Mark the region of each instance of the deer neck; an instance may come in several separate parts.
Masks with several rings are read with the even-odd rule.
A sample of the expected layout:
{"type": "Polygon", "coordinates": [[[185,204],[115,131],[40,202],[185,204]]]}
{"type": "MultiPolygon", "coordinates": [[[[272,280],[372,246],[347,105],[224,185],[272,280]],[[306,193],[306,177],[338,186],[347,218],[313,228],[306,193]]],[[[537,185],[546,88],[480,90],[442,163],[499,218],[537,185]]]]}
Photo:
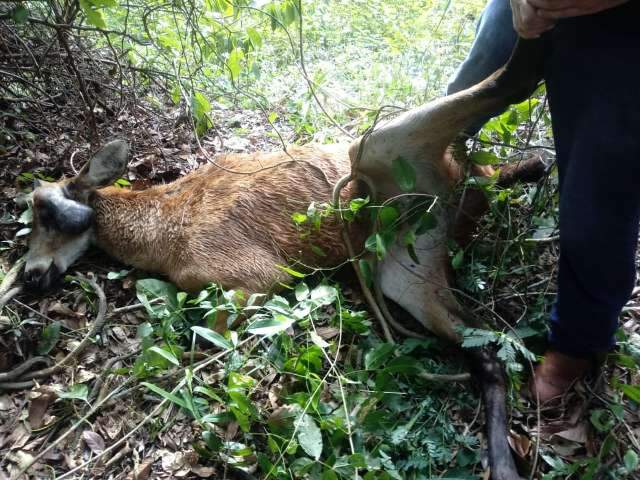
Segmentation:
{"type": "Polygon", "coordinates": [[[124,263],[147,271],[164,272],[171,261],[171,252],[175,251],[167,237],[167,223],[160,198],[152,189],[136,192],[113,187],[107,187],[94,192],[89,200],[89,204],[95,211],[94,243],[105,252],[124,263]]]}

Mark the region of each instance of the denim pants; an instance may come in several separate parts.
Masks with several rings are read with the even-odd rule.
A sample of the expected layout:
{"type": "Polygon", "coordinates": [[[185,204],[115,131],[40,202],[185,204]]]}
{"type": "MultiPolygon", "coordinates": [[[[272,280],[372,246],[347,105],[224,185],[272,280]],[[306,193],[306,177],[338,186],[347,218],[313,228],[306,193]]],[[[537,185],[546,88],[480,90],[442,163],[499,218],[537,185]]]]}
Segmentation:
{"type": "MultiPolygon", "coordinates": [[[[544,35],[545,49],[545,78],[552,119],[560,186],[560,255],[558,272],[558,294],[551,313],[550,343],[559,351],[578,356],[585,356],[610,349],[614,345],[619,316],[635,285],[636,272],[635,263],[640,217],[640,53],[640,30],[637,26],[640,10],[640,2],[632,2],[598,14],[561,20],[554,29],[544,35]]],[[[480,20],[475,41],[468,58],[461,66],[449,86],[449,93],[468,87],[487,76],[505,62],[515,42],[509,0],[490,0],[480,20]]]]}

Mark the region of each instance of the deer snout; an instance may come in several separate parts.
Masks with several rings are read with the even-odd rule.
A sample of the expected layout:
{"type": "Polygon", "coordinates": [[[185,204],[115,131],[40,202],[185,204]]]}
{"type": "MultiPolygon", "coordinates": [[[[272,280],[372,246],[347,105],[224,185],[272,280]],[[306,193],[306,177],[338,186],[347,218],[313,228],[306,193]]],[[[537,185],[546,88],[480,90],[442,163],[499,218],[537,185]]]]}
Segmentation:
{"type": "Polygon", "coordinates": [[[50,262],[48,268],[40,266],[35,266],[31,268],[25,268],[23,276],[23,280],[27,289],[36,292],[46,292],[52,288],[60,278],[61,274],[54,262],[50,262]]]}

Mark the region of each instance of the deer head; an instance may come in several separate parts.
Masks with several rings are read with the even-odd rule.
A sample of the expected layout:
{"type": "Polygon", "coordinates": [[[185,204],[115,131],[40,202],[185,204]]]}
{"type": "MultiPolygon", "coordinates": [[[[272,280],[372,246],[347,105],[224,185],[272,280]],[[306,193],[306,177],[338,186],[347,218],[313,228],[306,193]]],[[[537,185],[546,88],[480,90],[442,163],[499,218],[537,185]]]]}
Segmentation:
{"type": "Polygon", "coordinates": [[[33,193],[33,219],[32,230],[24,273],[25,284],[31,289],[45,291],[51,288],[55,282],[84,252],[88,247],[92,236],[95,213],[88,203],[93,190],[110,184],[122,174],[127,163],[128,144],[121,140],[115,140],[105,145],[82,169],[76,177],[55,182],[47,182],[36,180],[33,193]]]}

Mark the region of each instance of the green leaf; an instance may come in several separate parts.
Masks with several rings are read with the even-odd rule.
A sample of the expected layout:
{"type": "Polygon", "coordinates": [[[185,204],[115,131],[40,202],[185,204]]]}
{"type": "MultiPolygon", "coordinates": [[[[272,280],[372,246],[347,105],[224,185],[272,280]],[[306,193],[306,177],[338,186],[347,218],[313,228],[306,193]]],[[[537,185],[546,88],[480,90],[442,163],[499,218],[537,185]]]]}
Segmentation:
{"type": "Polygon", "coordinates": [[[152,325],[148,322],[144,322],[140,324],[139,324],[137,328],[136,338],[138,339],[142,339],[146,337],[148,337],[153,333],[153,329],[152,325]]]}
{"type": "Polygon", "coordinates": [[[20,4],[13,8],[10,14],[12,18],[16,24],[22,24],[26,22],[28,17],[28,10],[21,4],[20,4]]]}
{"type": "Polygon", "coordinates": [[[173,353],[160,347],[156,346],[151,346],[148,350],[155,353],[159,355],[171,363],[177,366],[181,365],[179,361],[173,353]]]}
{"type": "Polygon", "coordinates": [[[386,256],[387,250],[387,246],[385,241],[385,237],[379,233],[375,233],[368,237],[365,243],[365,248],[369,251],[376,253],[377,260],[382,260],[386,256]]]}
{"type": "Polygon", "coordinates": [[[489,344],[497,340],[497,336],[494,332],[487,330],[469,328],[464,330],[462,348],[470,348],[481,347],[489,344]]]}
{"type": "Polygon", "coordinates": [[[331,469],[325,469],[322,474],[321,480],[339,480],[339,478],[335,472],[331,469]]]}
{"type": "Polygon", "coordinates": [[[311,291],[310,298],[317,304],[321,306],[325,306],[330,305],[334,303],[338,296],[338,291],[333,287],[326,285],[319,285],[311,291]]]}
{"type": "Polygon", "coordinates": [[[177,305],[177,289],[173,284],[152,278],[147,279],[141,279],[136,282],[136,289],[137,297],[144,306],[148,314],[154,319],[160,317],[169,309],[170,313],[176,309],[177,305]],[[151,304],[151,300],[161,299],[164,301],[151,304]]]}
{"type": "Polygon", "coordinates": [[[464,250],[459,250],[454,256],[451,263],[454,270],[457,270],[461,268],[463,264],[464,258],[464,250]]]}
{"type": "Polygon", "coordinates": [[[200,92],[196,92],[192,98],[192,113],[196,120],[200,121],[204,121],[207,115],[211,110],[211,105],[207,98],[200,92]]]}
{"type": "Polygon", "coordinates": [[[471,162],[477,165],[494,165],[500,162],[500,160],[497,156],[492,153],[485,151],[477,151],[472,154],[470,158],[471,162]]]}
{"type": "Polygon", "coordinates": [[[87,22],[92,25],[100,29],[106,29],[106,24],[103,17],[101,12],[94,3],[88,0],[80,0],[80,5],[87,18],[87,22]]]}
{"type": "Polygon", "coordinates": [[[248,27],[246,32],[249,39],[254,49],[257,49],[261,47],[263,42],[260,34],[254,28],[248,27]]]}
{"type": "Polygon", "coordinates": [[[357,468],[367,468],[367,464],[366,459],[364,455],[360,453],[355,453],[349,456],[349,462],[352,467],[357,468]]]}
{"type": "MultiPolygon", "coordinates": [[[[205,431],[202,433],[202,437],[207,446],[208,452],[218,452],[222,446],[222,442],[219,437],[214,434],[213,432],[209,431],[205,431]]],[[[202,420],[204,422],[204,416],[202,420]]]]}
{"type": "Polygon", "coordinates": [[[136,281],[136,289],[139,295],[141,293],[153,299],[160,298],[164,299],[169,305],[174,306],[177,304],[177,289],[173,284],[156,279],[150,278],[136,281]]]}
{"type": "Polygon", "coordinates": [[[300,302],[308,298],[310,292],[308,287],[305,282],[300,282],[295,288],[295,294],[296,300],[300,302]]]}
{"type": "Polygon", "coordinates": [[[359,269],[364,281],[367,286],[371,287],[373,284],[373,270],[370,261],[365,259],[360,259],[358,262],[359,269]]]}
{"type": "Polygon", "coordinates": [[[297,439],[302,449],[311,457],[316,460],[319,460],[323,448],[322,433],[312,417],[304,413],[298,420],[298,428],[297,439]]]}
{"type": "Polygon", "coordinates": [[[301,279],[306,277],[307,276],[303,273],[299,272],[288,267],[283,265],[276,264],[276,267],[283,271],[284,272],[295,278],[299,278],[301,279]]]}
{"type": "Polygon", "coordinates": [[[241,48],[237,48],[230,52],[227,64],[231,75],[232,81],[236,81],[239,77],[242,67],[241,63],[244,58],[244,53],[241,48]]]}
{"type": "Polygon", "coordinates": [[[252,408],[251,402],[244,393],[237,391],[228,391],[228,395],[231,400],[229,404],[230,409],[239,425],[244,432],[248,432],[250,429],[250,417],[253,409],[252,408]]]}
{"type": "Polygon", "coordinates": [[[394,349],[394,345],[387,343],[380,343],[374,348],[366,353],[364,358],[365,362],[365,368],[368,370],[374,370],[386,363],[389,358],[393,353],[394,349]]]}
{"type": "Polygon", "coordinates": [[[382,229],[387,229],[393,227],[395,223],[399,217],[399,213],[397,209],[390,206],[386,206],[379,210],[378,219],[381,225],[382,229]]]}
{"type": "Polygon", "coordinates": [[[128,180],[123,178],[120,178],[116,180],[114,184],[119,187],[126,187],[131,186],[131,184],[128,180]]]}
{"type": "Polygon", "coordinates": [[[49,353],[55,346],[59,340],[61,323],[58,321],[54,321],[45,327],[42,332],[40,340],[37,347],[37,352],[41,355],[45,355],[49,353]]]}
{"type": "Polygon", "coordinates": [[[197,326],[192,326],[191,329],[192,331],[206,340],[212,343],[218,347],[225,350],[233,350],[233,345],[226,338],[217,332],[208,328],[197,326]]]}
{"type": "Polygon", "coordinates": [[[292,219],[295,224],[299,225],[304,224],[307,220],[308,219],[307,215],[298,212],[294,212],[292,215],[292,219]]]}
{"type": "Polygon", "coordinates": [[[630,449],[624,454],[624,462],[626,470],[630,473],[636,471],[639,462],[638,455],[634,450],[630,449]]]}
{"type": "Polygon", "coordinates": [[[404,355],[402,356],[396,357],[385,363],[384,368],[385,371],[391,373],[418,374],[421,370],[421,365],[417,362],[415,358],[408,356],[404,355]]]}
{"type": "Polygon", "coordinates": [[[614,426],[615,422],[614,418],[611,412],[607,410],[603,409],[596,409],[591,412],[590,420],[594,427],[600,432],[607,432],[614,426]]]}
{"type": "Polygon", "coordinates": [[[70,387],[68,391],[64,392],[59,392],[58,395],[59,398],[68,399],[75,399],[87,401],[88,397],[88,386],[84,384],[75,384],[70,387]]]}
{"type": "Polygon", "coordinates": [[[409,230],[404,233],[403,239],[403,243],[407,248],[408,253],[412,260],[418,264],[420,264],[420,262],[415,249],[416,235],[413,230],[409,230]]]}
{"type": "Polygon", "coordinates": [[[365,206],[370,202],[368,201],[370,201],[368,197],[364,198],[356,198],[351,200],[349,206],[350,211],[356,214],[365,206]]]}
{"type": "Polygon", "coordinates": [[[146,382],[141,382],[142,385],[146,387],[150,390],[164,398],[185,409],[189,410],[185,401],[174,394],[163,389],[153,384],[146,382]]]}
{"type": "Polygon", "coordinates": [[[421,216],[418,222],[418,225],[416,229],[416,235],[421,235],[432,229],[436,227],[438,223],[436,216],[432,213],[426,210],[421,216]]]}
{"type": "Polygon", "coordinates": [[[284,331],[294,324],[296,320],[294,317],[281,314],[276,314],[271,318],[256,320],[249,325],[247,329],[248,332],[256,335],[270,336],[284,331]]]}
{"type": "Polygon", "coordinates": [[[110,280],[120,279],[124,278],[129,274],[130,270],[124,270],[124,269],[117,272],[108,272],[107,277],[110,280]]]}
{"type": "Polygon", "coordinates": [[[639,404],[640,404],[640,386],[636,385],[619,384],[620,390],[630,399],[639,404]]]}
{"type": "Polygon", "coordinates": [[[414,168],[407,160],[402,157],[397,157],[392,163],[392,174],[396,183],[403,191],[407,192],[414,191],[416,184],[416,173],[414,168]]]}
{"type": "Polygon", "coordinates": [[[414,231],[412,230],[407,230],[403,236],[403,240],[402,241],[404,246],[414,245],[416,241],[416,235],[414,231]]]}

